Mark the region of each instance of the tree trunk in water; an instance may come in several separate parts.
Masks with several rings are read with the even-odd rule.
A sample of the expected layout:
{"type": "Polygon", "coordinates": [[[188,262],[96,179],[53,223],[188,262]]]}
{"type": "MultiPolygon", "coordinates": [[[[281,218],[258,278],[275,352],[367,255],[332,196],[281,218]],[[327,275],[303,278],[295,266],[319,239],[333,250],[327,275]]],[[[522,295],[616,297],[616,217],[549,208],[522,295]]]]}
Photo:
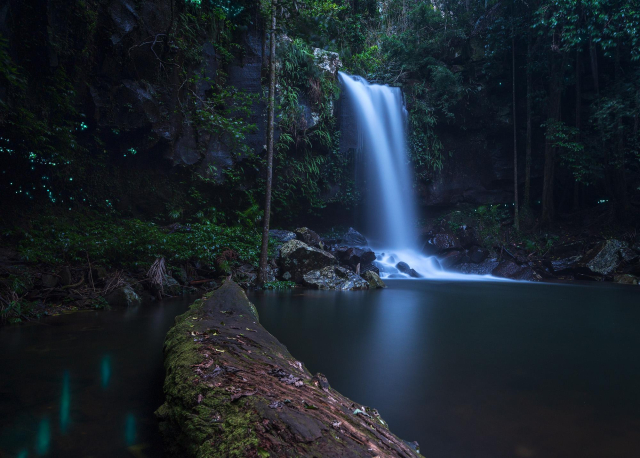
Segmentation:
{"type": "Polygon", "coordinates": [[[529,35],[529,39],[527,49],[527,63],[526,86],[527,90],[526,111],[526,147],[525,170],[524,206],[528,208],[530,204],[531,174],[532,150],[532,92],[531,55],[531,39],[529,35]]]}
{"type": "MultiPolygon", "coordinates": [[[[516,104],[516,93],[515,82],[516,78],[515,74],[516,70],[515,63],[515,37],[512,35],[512,87],[513,119],[514,162],[514,226],[517,231],[520,227],[519,214],[518,181],[518,166],[517,143],[517,127],[516,104]]],[[[513,35],[513,26],[512,28],[512,33],[513,35]]]]}
{"type": "Polygon", "coordinates": [[[542,212],[541,221],[546,224],[552,221],[555,215],[554,188],[555,164],[557,147],[554,144],[552,137],[555,122],[560,122],[561,114],[562,74],[565,59],[562,59],[562,64],[558,66],[557,58],[551,57],[554,61],[551,65],[551,72],[549,96],[549,113],[547,123],[547,137],[545,145],[545,155],[542,202],[542,212]]]}
{"type": "Polygon", "coordinates": [[[269,78],[268,113],[267,128],[267,162],[266,175],[265,206],[264,210],[262,242],[258,278],[258,285],[261,286],[265,283],[267,276],[267,264],[268,252],[269,230],[271,203],[272,178],[274,143],[275,86],[276,74],[276,1],[273,0],[271,7],[271,32],[270,45],[269,78]]]}

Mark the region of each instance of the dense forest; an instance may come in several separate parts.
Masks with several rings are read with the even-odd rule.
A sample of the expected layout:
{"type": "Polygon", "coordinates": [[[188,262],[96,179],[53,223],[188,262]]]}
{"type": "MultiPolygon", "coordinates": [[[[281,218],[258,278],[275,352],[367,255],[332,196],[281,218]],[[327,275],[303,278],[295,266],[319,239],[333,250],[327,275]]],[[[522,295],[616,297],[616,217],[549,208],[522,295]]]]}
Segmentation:
{"type": "Polygon", "coordinates": [[[170,266],[189,261],[213,265],[224,273],[244,262],[257,265],[266,181],[267,107],[271,36],[275,36],[275,135],[271,213],[273,229],[311,226],[324,233],[358,223],[367,189],[357,178],[358,140],[345,115],[337,71],[363,76],[371,82],[401,87],[408,115],[408,147],[422,218],[416,224],[425,230],[438,224],[454,229],[471,224],[481,227],[488,250],[503,250],[507,243],[531,253],[545,253],[558,240],[603,233],[635,241],[638,198],[638,132],[640,123],[639,8],[632,2],[569,1],[499,2],[391,0],[236,2],[220,0],[137,0],[5,1],[0,10],[0,123],[2,243],[23,261],[51,265],[92,262],[112,268],[146,269],[159,257],[166,257],[170,266]]]}

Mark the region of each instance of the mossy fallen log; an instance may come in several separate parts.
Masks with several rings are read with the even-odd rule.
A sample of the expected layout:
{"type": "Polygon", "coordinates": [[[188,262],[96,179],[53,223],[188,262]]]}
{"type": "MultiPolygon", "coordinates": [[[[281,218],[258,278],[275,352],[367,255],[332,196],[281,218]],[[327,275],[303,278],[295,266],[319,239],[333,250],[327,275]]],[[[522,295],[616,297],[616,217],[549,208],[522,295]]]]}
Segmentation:
{"type": "Polygon", "coordinates": [[[415,457],[420,456],[410,445],[392,434],[375,409],[363,407],[332,389],[322,374],[312,376],[302,363],[293,358],[284,346],[259,324],[256,310],[238,284],[228,281],[219,288],[193,304],[190,310],[176,319],[176,324],[168,333],[164,348],[166,376],[164,387],[166,400],[156,413],[160,421],[160,427],[167,444],[169,456],[196,457],[415,457]]]}

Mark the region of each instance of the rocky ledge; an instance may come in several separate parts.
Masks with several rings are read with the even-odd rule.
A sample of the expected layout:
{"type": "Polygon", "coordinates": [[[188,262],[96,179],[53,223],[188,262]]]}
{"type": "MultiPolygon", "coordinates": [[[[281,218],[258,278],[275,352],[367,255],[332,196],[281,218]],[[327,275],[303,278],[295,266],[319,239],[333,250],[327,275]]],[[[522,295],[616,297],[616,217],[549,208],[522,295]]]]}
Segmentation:
{"type": "Polygon", "coordinates": [[[259,324],[257,312],[241,288],[231,280],[193,304],[189,311],[176,319],[176,324],[168,333],[164,347],[166,376],[164,386],[166,401],[156,412],[168,449],[169,456],[192,457],[406,457],[418,457],[417,444],[410,444],[393,435],[376,410],[358,404],[332,389],[326,377],[321,374],[312,375],[282,344],[259,324]]]}

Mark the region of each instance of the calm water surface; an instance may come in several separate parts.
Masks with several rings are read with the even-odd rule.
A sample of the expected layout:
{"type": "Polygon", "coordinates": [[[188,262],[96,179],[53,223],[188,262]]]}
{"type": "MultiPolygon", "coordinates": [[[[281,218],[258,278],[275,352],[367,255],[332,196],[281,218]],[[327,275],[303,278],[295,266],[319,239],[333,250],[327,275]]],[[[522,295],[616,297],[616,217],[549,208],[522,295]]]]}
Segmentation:
{"type": "Polygon", "coordinates": [[[267,292],[252,295],[263,325],[285,344],[313,372],[324,372],[332,386],[356,401],[377,408],[395,433],[407,440],[418,440],[423,454],[428,458],[522,457],[603,458],[640,456],[640,290],[636,287],[553,285],[548,284],[408,281],[388,281],[389,288],[383,291],[334,293],[317,291],[267,292]]]}
{"type": "Polygon", "coordinates": [[[0,457],[94,457],[162,457],[162,446],[153,412],[162,404],[162,386],[164,374],[162,348],[165,335],[174,322],[174,317],[185,311],[192,298],[170,300],[123,310],[80,312],[48,319],[39,324],[0,328],[0,457]]]}

